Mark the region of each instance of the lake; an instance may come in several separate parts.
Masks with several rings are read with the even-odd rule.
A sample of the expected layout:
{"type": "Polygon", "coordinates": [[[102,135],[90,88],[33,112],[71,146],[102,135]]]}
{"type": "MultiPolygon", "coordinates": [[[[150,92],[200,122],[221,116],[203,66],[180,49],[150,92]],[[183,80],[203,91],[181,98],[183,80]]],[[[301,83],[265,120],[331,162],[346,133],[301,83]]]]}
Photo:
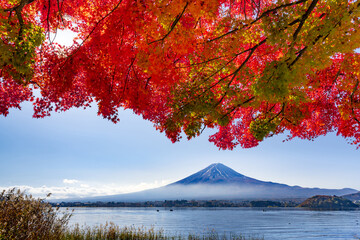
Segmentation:
{"type": "Polygon", "coordinates": [[[69,225],[78,224],[91,226],[103,224],[107,222],[113,222],[118,225],[123,226],[130,226],[151,228],[152,227],[158,230],[162,229],[167,234],[202,234],[207,233],[214,229],[218,234],[231,233],[241,234],[245,236],[263,237],[267,240],[290,239],[360,239],[360,211],[312,211],[294,208],[288,208],[284,209],[280,208],[265,209],[249,208],[173,208],[173,212],[168,208],[69,208],[75,209],[69,225]]]}

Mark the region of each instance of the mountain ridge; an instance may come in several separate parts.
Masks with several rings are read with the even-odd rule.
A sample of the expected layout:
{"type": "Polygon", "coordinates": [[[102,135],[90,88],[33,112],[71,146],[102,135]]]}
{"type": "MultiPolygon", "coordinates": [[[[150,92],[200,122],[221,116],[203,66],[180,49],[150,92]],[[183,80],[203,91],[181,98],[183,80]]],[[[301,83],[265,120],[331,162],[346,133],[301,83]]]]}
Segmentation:
{"type": "Polygon", "coordinates": [[[342,196],[343,197],[352,201],[360,201],[360,191],[355,193],[349,194],[342,196]]]}
{"type": "Polygon", "coordinates": [[[261,181],[246,176],[241,174],[230,168],[221,163],[214,163],[203,169],[189,176],[174,183],[170,184],[171,185],[181,184],[185,185],[192,184],[219,184],[239,182],[259,182],[261,181]]]}
{"type": "Polygon", "coordinates": [[[191,175],[180,180],[162,187],[131,193],[86,198],[79,200],[83,202],[87,201],[91,202],[96,201],[110,202],[111,201],[123,202],[135,201],[174,200],[232,200],[271,199],[275,199],[308,198],[315,195],[335,195],[339,196],[358,192],[358,190],[349,188],[337,189],[305,188],[298,186],[290,186],[286,184],[262,181],[249,177],[237,172],[221,163],[215,163],[191,175]]]}

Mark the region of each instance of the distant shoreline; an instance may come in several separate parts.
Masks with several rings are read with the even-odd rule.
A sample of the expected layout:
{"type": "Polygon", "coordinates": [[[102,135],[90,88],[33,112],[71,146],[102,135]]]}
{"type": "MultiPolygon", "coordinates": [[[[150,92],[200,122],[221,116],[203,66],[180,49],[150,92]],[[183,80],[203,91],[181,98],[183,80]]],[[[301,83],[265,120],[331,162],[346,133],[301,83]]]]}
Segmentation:
{"type": "MultiPolygon", "coordinates": [[[[317,197],[326,197],[331,198],[331,196],[316,196],[305,200],[303,199],[297,199],[277,201],[275,200],[247,200],[242,201],[220,200],[174,200],[156,201],[134,202],[71,202],[49,203],[54,207],[80,207],[87,208],[85,207],[94,208],[98,207],[107,208],[180,208],[262,208],[266,209],[277,208],[298,208],[313,210],[353,210],[350,208],[343,208],[336,205],[323,205],[319,204],[303,205],[308,201],[317,197]]],[[[336,203],[342,199],[341,201],[347,201],[357,208],[359,205],[352,203],[348,200],[337,197],[336,203]]]]}
{"type": "Polygon", "coordinates": [[[190,208],[197,207],[222,207],[226,208],[231,207],[252,207],[269,208],[274,207],[278,208],[285,207],[295,207],[299,205],[304,199],[299,199],[295,200],[282,201],[264,200],[242,201],[220,200],[190,200],[192,201],[184,200],[173,200],[157,201],[135,202],[70,202],[50,203],[55,207],[145,207],[149,207],[176,208],[182,208],[186,207],[190,208]]]}

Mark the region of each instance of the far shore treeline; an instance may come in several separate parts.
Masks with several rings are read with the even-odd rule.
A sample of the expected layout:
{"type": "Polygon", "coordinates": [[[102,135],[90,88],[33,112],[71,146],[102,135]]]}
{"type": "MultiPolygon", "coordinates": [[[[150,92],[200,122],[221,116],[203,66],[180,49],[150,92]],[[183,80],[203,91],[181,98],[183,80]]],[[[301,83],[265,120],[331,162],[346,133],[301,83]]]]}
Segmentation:
{"type": "Polygon", "coordinates": [[[235,207],[295,207],[299,205],[304,199],[291,199],[293,200],[279,201],[261,200],[257,201],[253,201],[245,200],[247,201],[224,200],[175,200],[155,201],[133,202],[72,202],[50,203],[54,206],[59,207],[172,207],[235,207]]]}
{"type": "Polygon", "coordinates": [[[353,210],[359,208],[360,206],[358,202],[353,202],[342,197],[322,195],[317,195],[307,199],[284,199],[279,201],[275,200],[203,200],[175,200],[155,201],[133,202],[71,202],[51,203],[52,206],[61,207],[153,207],[157,208],[162,207],[166,208],[189,207],[257,207],[261,208],[288,207],[299,207],[317,210],[353,210]]]}

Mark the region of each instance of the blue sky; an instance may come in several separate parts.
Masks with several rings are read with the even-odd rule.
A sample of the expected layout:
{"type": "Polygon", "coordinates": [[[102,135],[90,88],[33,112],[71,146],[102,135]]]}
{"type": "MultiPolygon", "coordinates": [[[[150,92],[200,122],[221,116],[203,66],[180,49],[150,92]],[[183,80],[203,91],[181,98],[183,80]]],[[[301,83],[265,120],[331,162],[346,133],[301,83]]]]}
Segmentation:
{"type": "Polygon", "coordinates": [[[0,188],[18,187],[43,198],[47,192],[53,192],[53,198],[102,195],[136,191],[161,186],[181,179],[215,162],[220,162],[247,176],[262,180],[309,187],[343,188],[348,187],[360,189],[360,165],[359,150],[354,146],[347,144],[346,140],[333,134],[310,141],[297,139],[284,143],[285,135],[277,136],[266,140],[256,148],[248,149],[237,148],[232,151],[220,151],[207,139],[212,130],[204,131],[202,136],[189,141],[184,139],[180,142],[173,144],[161,133],[155,130],[151,123],[127,110],[120,112],[121,123],[114,124],[96,115],[96,106],[89,109],[73,109],[67,112],[55,113],[50,117],[39,119],[32,119],[32,107],[30,103],[25,103],[22,110],[12,109],[8,117],[0,116],[0,188]]]}
{"type": "MultiPolygon", "coordinates": [[[[181,179],[213,163],[220,162],[247,176],[262,180],[309,187],[340,188],[349,187],[360,190],[360,151],[354,146],[347,144],[346,140],[333,134],[318,138],[314,141],[296,139],[289,142],[283,142],[285,135],[276,136],[266,140],[257,147],[250,149],[237,148],[232,151],[219,150],[207,140],[212,130],[204,131],[203,135],[190,141],[184,139],[180,142],[173,144],[163,134],[156,131],[152,124],[129,111],[120,111],[121,122],[116,125],[97,116],[96,106],[87,110],[75,109],[62,113],[55,113],[50,117],[42,119],[33,119],[31,103],[22,104],[22,110],[12,109],[8,117],[0,116],[0,189],[16,187],[26,190],[36,196],[43,197],[49,192],[53,193],[53,198],[102,195],[137,191],[161,186],[181,179]]],[[[75,34],[68,31],[57,34],[57,42],[66,45],[71,45],[75,34]]]]}

